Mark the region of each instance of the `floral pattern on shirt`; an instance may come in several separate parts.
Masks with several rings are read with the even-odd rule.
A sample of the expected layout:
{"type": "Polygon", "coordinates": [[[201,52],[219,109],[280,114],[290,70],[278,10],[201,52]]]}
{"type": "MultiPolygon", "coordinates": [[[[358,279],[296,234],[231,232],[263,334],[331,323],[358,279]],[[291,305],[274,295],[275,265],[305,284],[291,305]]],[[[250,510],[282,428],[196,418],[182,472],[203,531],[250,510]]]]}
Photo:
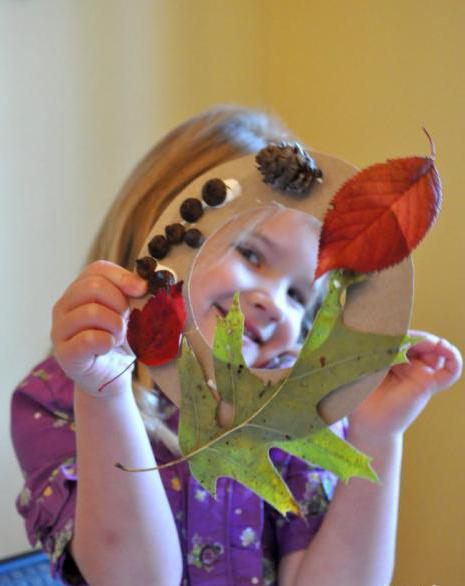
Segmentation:
{"type": "Polygon", "coordinates": [[[203,568],[207,573],[213,570],[213,564],[224,551],[224,548],[222,544],[218,542],[210,543],[205,543],[200,535],[196,533],[192,539],[190,552],[189,550],[187,563],[198,568],[203,568]]]}
{"type": "Polygon", "coordinates": [[[328,492],[329,488],[324,486],[324,481],[322,481],[321,475],[316,472],[309,472],[306,479],[302,498],[298,501],[301,509],[306,517],[320,514],[326,512],[328,506],[332,495],[332,489],[329,495],[328,492]]]}
{"type": "Polygon", "coordinates": [[[66,548],[71,540],[73,533],[74,524],[73,519],[69,519],[66,523],[62,529],[56,532],[53,547],[50,552],[51,561],[56,564],[61,556],[64,554],[66,548]]]}
{"type": "Polygon", "coordinates": [[[258,547],[259,545],[258,541],[258,537],[255,531],[250,527],[248,527],[242,531],[240,535],[240,540],[243,547],[248,547],[253,546],[258,547]]]}
{"type": "Polygon", "coordinates": [[[263,559],[262,566],[263,586],[274,586],[276,582],[276,562],[268,557],[264,556],[263,559]]]}

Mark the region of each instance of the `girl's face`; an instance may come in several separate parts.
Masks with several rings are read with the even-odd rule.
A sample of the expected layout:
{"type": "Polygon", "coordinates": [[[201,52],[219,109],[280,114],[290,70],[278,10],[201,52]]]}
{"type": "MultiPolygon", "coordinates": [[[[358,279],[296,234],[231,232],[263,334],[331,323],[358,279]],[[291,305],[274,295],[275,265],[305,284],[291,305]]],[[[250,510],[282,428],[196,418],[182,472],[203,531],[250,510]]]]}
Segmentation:
{"type": "Polygon", "coordinates": [[[299,339],[301,335],[304,317],[317,309],[324,292],[324,282],[314,281],[314,273],[316,268],[320,223],[316,219],[301,212],[285,208],[265,208],[234,219],[209,239],[195,263],[190,282],[190,296],[194,317],[200,330],[208,342],[212,345],[217,317],[224,317],[232,304],[234,292],[239,292],[241,309],[245,318],[243,345],[244,360],[249,367],[261,368],[280,365],[283,360],[296,356],[300,349],[299,339]]]}

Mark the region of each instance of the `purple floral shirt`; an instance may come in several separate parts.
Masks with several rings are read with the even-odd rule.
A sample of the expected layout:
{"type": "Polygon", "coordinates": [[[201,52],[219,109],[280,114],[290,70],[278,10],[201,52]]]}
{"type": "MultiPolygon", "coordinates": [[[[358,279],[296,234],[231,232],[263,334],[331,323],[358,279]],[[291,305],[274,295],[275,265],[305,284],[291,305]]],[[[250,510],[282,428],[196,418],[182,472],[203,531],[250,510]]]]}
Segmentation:
{"type": "MultiPolygon", "coordinates": [[[[275,448],[270,455],[305,512],[306,521],[293,515],[284,518],[252,492],[233,480],[224,478],[218,481],[217,500],[213,499],[190,474],[186,462],[160,471],[177,526],[184,555],[184,572],[182,586],[270,586],[276,584],[277,564],[284,555],[307,547],[321,524],[336,483],[334,475],[319,468],[311,467],[302,461],[275,448]]],[[[68,551],[73,531],[77,484],[73,408],[73,382],[67,378],[53,357],[49,357],[35,368],[14,392],[12,402],[12,438],[25,481],[17,500],[18,511],[24,517],[28,537],[32,545],[39,542],[50,557],[53,575],[59,575],[65,584],[85,584],[68,551]]],[[[153,442],[153,451],[159,464],[173,459],[173,454],[160,442],[153,442]]],[[[164,400],[168,423],[175,427],[178,417],[177,408],[164,400]]],[[[332,427],[340,436],[345,434],[345,421],[332,427]]]]}

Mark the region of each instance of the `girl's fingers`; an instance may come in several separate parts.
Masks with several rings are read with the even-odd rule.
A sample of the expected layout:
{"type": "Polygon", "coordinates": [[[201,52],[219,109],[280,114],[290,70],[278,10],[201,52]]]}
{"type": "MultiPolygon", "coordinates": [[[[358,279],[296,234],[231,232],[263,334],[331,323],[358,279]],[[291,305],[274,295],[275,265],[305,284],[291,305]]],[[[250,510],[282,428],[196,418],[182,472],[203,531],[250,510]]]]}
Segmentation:
{"type": "Polygon", "coordinates": [[[81,274],[82,277],[92,275],[97,275],[102,276],[111,282],[127,296],[136,297],[142,296],[146,292],[147,284],[143,279],[136,274],[108,261],[101,260],[91,263],[81,274]]]}
{"type": "Polygon", "coordinates": [[[408,353],[408,357],[410,361],[416,360],[436,370],[436,369],[443,368],[445,362],[445,358],[440,354],[434,351],[424,352],[408,353]]]}
{"type": "Polygon", "coordinates": [[[417,338],[421,338],[421,340],[413,345],[408,351],[408,355],[429,351],[434,348],[440,339],[439,337],[424,331],[416,330],[409,330],[408,332],[409,336],[417,338]]]}
{"type": "Polygon", "coordinates": [[[77,280],[73,282],[53,308],[53,318],[57,319],[64,313],[68,312],[78,306],[94,302],[99,303],[121,314],[127,310],[128,305],[127,296],[137,297],[146,293],[147,283],[137,275],[106,261],[98,261],[88,266],[81,274],[77,280]]]}
{"type": "Polygon", "coordinates": [[[55,348],[55,355],[59,363],[66,366],[66,370],[69,375],[78,374],[80,375],[90,370],[94,364],[97,356],[106,354],[111,350],[115,342],[114,338],[110,333],[99,330],[87,330],[79,333],[69,341],[58,344],[55,348]]]}
{"type": "Polygon", "coordinates": [[[448,374],[451,382],[448,384],[452,384],[461,377],[463,366],[463,360],[460,351],[454,346],[444,340],[440,340],[438,346],[445,361],[442,371],[443,372],[448,374]]]}
{"type": "Polygon", "coordinates": [[[122,316],[114,311],[96,303],[89,303],[78,307],[65,314],[63,318],[56,321],[53,326],[52,331],[52,339],[55,345],[67,341],[81,332],[85,330],[101,330],[110,333],[118,345],[124,340],[126,329],[126,323],[122,316]]]}
{"type": "Polygon", "coordinates": [[[54,308],[54,317],[56,318],[67,313],[80,306],[92,303],[96,303],[105,306],[109,309],[121,314],[127,310],[128,302],[124,294],[114,285],[102,276],[94,275],[89,275],[78,279],[70,285],[63,296],[57,303],[54,308]]]}
{"type": "Polygon", "coordinates": [[[96,356],[105,355],[123,343],[126,331],[126,319],[128,315],[128,297],[140,297],[147,292],[147,283],[137,275],[113,263],[105,261],[98,261],[89,265],[70,286],[53,308],[52,340],[55,348],[55,355],[65,372],[72,378],[78,378],[89,373],[96,361],[96,356]]]}
{"type": "Polygon", "coordinates": [[[462,356],[457,348],[446,340],[429,333],[418,331],[408,331],[410,335],[423,337],[424,339],[410,348],[407,353],[409,362],[393,366],[390,372],[397,380],[405,382],[409,380],[421,382],[421,386],[434,392],[440,391],[454,384],[461,375],[463,366],[462,356]]]}
{"type": "Polygon", "coordinates": [[[460,354],[456,347],[451,344],[445,339],[425,332],[409,331],[409,334],[419,334],[423,335],[424,339],[411,347],[407,353],[409,357],[420,357],[426,354],[433,354],[444,356],[451,356],[456,354],[460,354]]]}
{"type": "Polygon", "coordinates": [[[412,354],[408,353],[409,358],[420,362],[427,367],[431,368],[430,376],[435,385],[435,392],[443,390],[454,384],[461,376],[463,365],[462,357],[458,349],[447,341],[438,337],[436,343],[428,348],[427,351],[424,350],[425,346],[412,348],[412,354]]]}

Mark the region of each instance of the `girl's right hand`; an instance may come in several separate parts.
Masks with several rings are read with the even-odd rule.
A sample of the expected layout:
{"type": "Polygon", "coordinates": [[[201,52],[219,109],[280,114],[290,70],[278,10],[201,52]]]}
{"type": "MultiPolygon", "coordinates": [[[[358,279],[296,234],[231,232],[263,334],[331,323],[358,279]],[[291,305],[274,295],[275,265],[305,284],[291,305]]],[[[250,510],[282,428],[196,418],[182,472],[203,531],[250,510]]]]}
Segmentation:
{"type": "Polygon", "coordinates": [[[110,389],[117,391],[131,387],[131,368],[118,377],[136,358],[125,341],[129,310],[128,297],[142,297],[147,291],[147,283],[137,275],[113,263],[104,260],[91,263],[69,287],[53,307],[51,336],[54,347],[55,357],[66,374],[82,389],[96,395],[99,388],[116,377],[115,381],[102,390],[102,396],[107,395],[110,389]]]}

